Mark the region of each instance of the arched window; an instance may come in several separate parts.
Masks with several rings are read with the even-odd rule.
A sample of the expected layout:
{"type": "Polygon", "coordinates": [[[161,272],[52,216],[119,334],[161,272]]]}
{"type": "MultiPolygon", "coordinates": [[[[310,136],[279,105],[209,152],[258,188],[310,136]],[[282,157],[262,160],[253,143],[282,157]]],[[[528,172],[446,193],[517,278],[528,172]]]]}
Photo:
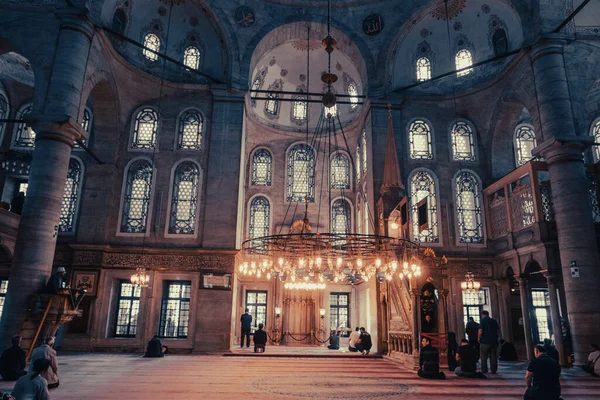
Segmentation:
{"type": "Polygon", "coordinates": [[[368,168],[368,164],[367,145],[367,135],[366,131],[363,131],[362,136],[362,142],[361,146],[362,150],[362,168],[363,174],[367,172],[368,168]]]}
{"type": "Polygon", "coordinates": [[[135,118],[131,148],[136,149],[153,149],[156,144],[156,139],[158,127],[158,114],[153,108],[142,108],[137,114],[135,118]]]}
{"type": "Polygon", "coordinates": [[[257,196],[252,199],[249,209],[249,221],[248,234],[249,238],[256,238],[270,235],[270,204],[268,199],[263,196],[257,196]]]}
{"type": "Polygon", "coordinates": [[[471,52],[466,49],[462,49],[456,53],[455,60],[455,64],[457,72],[458,77],[464,76],[470,74],[473,70],[473,68],[469,68],[468,67],[472,66],[473,62],[473,58],[471,52]],[[461,71],[457,71],[462,69],[467,68],[467,69],[461,71]]]}
{"type": "Polygon", "coordinates": [[[201,113],[196,110],[191,109],[186,111],[180,115],[178,125],[178,149],[187,150],[200,150],[202,143],[203,119],[201,113]]]}
{"type": "Polygon", "coordinates": [[[302,96],[299,96],[294,98],[293,108],[292,119],[297,122],[302,122],[306,121],[307,115],[307,105],[306,98],[302,96]]]}
{"type": "Polygon", "coordinates": [[[324,116],[327,118],[335,118],[337,115],[337,104],[332,105],[334,106],[329,107],[323,106],[324,108],[324,116]]]}
{"type": "Polygon", "coordinates": [[[508,52],[508,42],[505,30],[503,29],[497,29],[494,33],[492,37],[493,47],[495,56],[499,56],[504,54],[508,52]]]}
{"type": "Polygon", "coordinates": [[[350,189],[350,165],[348,157],[344,153],[338,152],[332,156],[331,161],[331,189],[350,189]]]}
{"type": "Polygon", "coordinates": [[[519,125],[516,129],[514,139],[515,152],[516,166],[518,167],[527,163],[533,158],[532,151],[537,145],[535,134],[533,127],[526,125],[519,125]]]}
{"type": "Polygon", "coordinates": [[[314,202],[314,186],[315,160],[313,148],[305,144],[297,144],[288,152],[287,177],[287,195],[286,197],[288,202],[306,202],[304,201],[314,202]]]}
{"type": "Polygon", "coordinates": [[[200,60],[201,54],[199,48],[192,46],[190,46],[185,49],[184,53],[184,57],[183,64],[192,69],[197,70],[200,65],[200,60]]]}
{"type": "Polygon", "coordinates": [[[278,97],[280,97],[276,94],[270,93],[267,94],[268,99],[265,104],[265,112],[270,115],[272,116],[276,116],[278,112],[278,104],[279,106],[278,97]]]}
{"type": "Polygon", "coordinates": [[[420,120],[414,120],[409,127],[409,141],[410,159],[433,159],[432,143],[431,136],[431,130],[427,122],[420,120]]]}
{"type": "Polygon", "coordinates": [[[67,233],[71,233],[75,232],[75,223],[79,200],[83,168],[81,162],[77,159],[72,157],[69,162],[67,177],[65,184],[63,198],[61,204],[61,210],[59,222],[59,232],[67,233]]]}
{"type": "Polygon", "coordinates": [[[143,45],[144,44],[145,48],[143,50],[143,54],[148,60],[155,61],[158,59],[158,55],[154,52],[159,52],[161,44],[160,38],[156,34],[150,33],[145,36],[143,45]]]}
{"type": "Polygon", "coordinates": [[[347,86],[347,94],[352,97],[350,97],[350,108],[351,110],[355,110],[357,108],[359,100],[358,95],[358,90],[356,85],[354,82],[350,82],[347,86]]]}
{"type": "Polygon", "coordinates": [[[456,204],[456,213],[459,243],[483,243],[484,239],[483,230],[483,217],[481,203],[481,193],[479,181],[475,175],[468,171],[459,171],[456,175],[454,181],[454,185],[456,204]]]}
{"type": "Polygon", "coordinates": [[[360,182],[361,178],[361,155],[360,146],[357,146],[356,151],[354,162],[356,177],[357,184],[360,182]]]}
{"type": "Polygon", "coordinates": [[[258,149],[254,154],[252,158],[252,177],[251,184],[257,186],[271,186],[272,168],[272,156],[270,152],[266,149],[258,149]]]}
{"type": "Polygon", "coordinates": [[[410,184],[410,191],[412,230],[414,240],[423,243],[439,243],[436,185],[434,178],[429,172],[422,170],[418,170],[411,175],[410,184]]]}
{"type": "Polygon", "coordinates": [[[169,220],[169,234],[178,234],[191,235],[195,234],[198,197],[200,182],[200,175],[198,166],[192,162],[187,161],[179,164],[174,173],[169,220]]]}
{"type": "Polygon", "coordinates": [[[113,31],[114,31],[122,35],[124,35],[127,24],[127,17],[125,11],[122,9],[117,9],[114,14],[113,17],[111,26],[113,31]]]}
{"type": "Polygon", "coordinates": [[[417,80],[420,81],[426,81],[430,79],[431,79],[431,63],[428,57],[420,57],[416,62],[416,72],[417,80]]]}
{"type": "Polygon", "coordinates": [[[332,203],[331,210],[331,233],[338,234],[347,234],[351,232],[351,210],[350,205],[348,201],[344,199],[337,199],[332,203]]]}
{"type": "MultiPolygon", "coordinates": [[[[8,100],[2,89],[0,85],[0,120],[4,119],[8,119],[9,113],[9,105],[8,100]]],[[[0,122],[0,141],[3,136],[4,131],[7,124],[4,122],[0,122]]]]}
{"type": "Polygon", "coordinates": [[[147,227],[150,205],[153,180],[153,168],[151,163],[143,158],[132,163],[127,170],[121,217],[120,232],[127,233],[145,233],[147,227]]]}
{"type": "MultiPolygon", "coordinates": [[[[93,115],[91,111],[88,107],[85,107],[81,123],[82,128],[88,133],[88,141],[90,138],[93,119],[93,115]]],[[[81,146],[77,143],[79,142],[75,142],[74,145],[75,148],[80,148],[81,146]]],[[[87,141],[84,139],[82,139],[82,143],[85,145],[87,141]]]]}
{"type": "MultiPolygon", "coordinates": [[[[592,126],[592,131],[591,135],[593,136],[596,146],[594,146],[594,154],[596,162],[600,161],[600,118],[599,120],[598,118],[592,126]]],[[[0,134],[1,132],[1,127],[0,129],[0,134]]]]}
{"type": "MultiPolygon", "coordinates": [[[[20,122],[15,125],[15,133],[13,141],[13,147],[18,148],[29,148],[33,149],[35,146],[35,142],[36,134],[31,127],[27,126],[24,122],[20,122]]],[[[32,105],[33,104],[29,103],[24,106],[17,112],[16,119],[21,120],[26,116],[31,113],[32,105]]]]}
{"type": "Polygon", "coordinates": [[[452,159],[455,161],[475,161],[476,157],[475,153],[474,136],[471,126],[466,121],[457,121],[453,126],[451,131],[452,159]]]}

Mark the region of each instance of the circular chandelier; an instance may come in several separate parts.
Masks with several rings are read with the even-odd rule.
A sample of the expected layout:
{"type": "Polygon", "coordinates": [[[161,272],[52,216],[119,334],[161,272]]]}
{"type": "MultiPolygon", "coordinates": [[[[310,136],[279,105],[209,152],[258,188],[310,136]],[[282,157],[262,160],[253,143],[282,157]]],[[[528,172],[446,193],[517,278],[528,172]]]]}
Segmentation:
{"type": "Polygon", "coordinates": [[[480,282],[475,280],[475,275],[471,272],[467,272],[465,276],[465,281],[461,282],[461,287],[464,292],[471,293],[479,291],[481,286],[480,282]]]}
{"type": "Polygon", "coordinates": [[[149,285],[150,277],[146,272],[145,268],[137,268],[135,273],[130,277],[130,281],[132,285],[134,285],[142,287],[148,287],[149,285]]]}

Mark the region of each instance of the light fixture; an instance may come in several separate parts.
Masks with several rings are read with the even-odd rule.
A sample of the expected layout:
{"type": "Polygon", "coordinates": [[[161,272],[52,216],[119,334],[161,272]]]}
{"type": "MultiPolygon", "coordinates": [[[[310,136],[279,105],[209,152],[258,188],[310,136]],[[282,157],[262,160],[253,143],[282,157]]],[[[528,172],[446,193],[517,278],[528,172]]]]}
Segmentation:
{"type": "Polygon", "coordinates": [[[132,285],[134,285],[142,287],[148,287],[149,285],[150,277],[146,272],[145,268],[137,268],[135,273],[130,277],[130,281],[132,285]]]}
{"type": "Polygon", "coordinates": [[[325,318],[326,310],[325,308],[320,308],[319,311],[320,315],[322,319],[325,318]]]}
{"type": "Polygon", "coordinates": [[[278,319],[280,317],[282,310],[282,308],[278,306],[277,305],[274,309],[275,311],[275,315],[278,319]]]}
{"type": "Polygon", "coordinates": [[[326,284],[322,283],[317,283],[297,282],[289,282],[285,283],[284,288],[290,290],[322,290],[326,288],[326,284]]]}
{"type": "Polygon", "coordinates": [[[472,272],[468,272],[465,276],[465,281],[461,282],[461,287],[464,292],[469,293],[473,293],[479,291],[481,286],[479,281],[475,281],[475,276],[472,272]]]}

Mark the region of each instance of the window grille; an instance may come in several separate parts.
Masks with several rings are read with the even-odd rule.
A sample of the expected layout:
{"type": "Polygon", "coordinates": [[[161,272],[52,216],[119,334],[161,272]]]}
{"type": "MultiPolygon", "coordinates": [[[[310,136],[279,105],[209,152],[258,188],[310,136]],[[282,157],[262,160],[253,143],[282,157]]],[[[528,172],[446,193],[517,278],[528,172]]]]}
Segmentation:
{"type": "Polygon", "coordinates": [[[516,158],[516,166],[518,167],[527,163],[533,158],[532,151],[537,145],[535,133],[532,127],[525,125],[521,125],[516,129],[515,136],[515,142],[514,142],[516,158]]]}
{"type": "Polygon", "coordinates": [[[121,220],[120,232],[127,233],[144,233],[146,232],[150,203],[153,178],[153,168],[151,163],[146,160],[137,160],[131,164],[127,173],[126,178],[125,191],[123,201],[122,222],[121,220]]]}
{"type": "Polygon", "coordinates": [[[3,277],[1,278],[0,279],[0,317],[2,316],[5,300],[9,281],[7,277],[3,277]]]}
{"type": "MultiPolygon", "coordinates": [[[[20,122],[16,124],[16,130],[14,142],[13,147],[29,148],[33,149],[35,145],[36,134],[33,129],[25,124],[25,122],[20,122]]],[[[28,104],[20,109],[16,115],[16,119],[21,120],[31,113],[32,108],[32,104],[28,104]]]]}
{"type": "Polygon", "coordinates": [[[198,166],[192,162],[182,162],[175,170],[172,193],[169,228],[169,234],[179,234],[192,235],[196,232],[195,228],[196,222],[198,197],[200,182],[200,176],[198,166]]]}
{"type": "Polygon", "coordinates": [[[592,131],[592,135],[594,138],[595,144],[594,149],[594,153],[596,161],[596,162],[600,161],[600,119],[598,120],[597,120],[593,126],[592,131]]]}
{"type": "Polygon", "coordinates": [[[252,327],[257,329],[259,324],[263,324],[266,328],[267,302],[267,291],[246,291],[246,307],[249,311],[248,312],[252,317],[252,327]]]}
{"type": "Polygon", "coordinates": [[[306,120],[307,118],[307,107],[306,98],[301,96],[295,98],[295,100],[293,104],[293,119],[297,122],[302,122],[306,120]]]}
{"type": "Polygon", "coordinates": [[[263,196],[257,196],[252,199],[249,212],[249,230],[248,234],[249,238],[254,238],[268,236],[270,233],[270,204],[267,198],[263,196]]]}
{"type": "Polygon", "coordinates": [[[359,100],[358,95],[358,90],[356,84],[352,82],[350,82],[347,87],[347,94],[352,97],[350,97],[350,107],[351,111],[353,111],[357,108],[359,100]]]}
{"type": "Polygon", "coordinates": [[[455,59],[455,63],[457,72],[457,76],[460,77],[465,76],[473,72],[473,68],[469,68],[461,71],[457,71],[469,67],[473,65],[473,60],[472,53],[466,49],[462,49],[456,53],[455,59]]]}
{"type": "Polygon", "coordinates": [[[201,113],[195,110],[186,110],[180,117],[178,127],[179,127],[178,134],[178,149],[185,150],[200,150],[202,145],[203,123],[203,119],[201,113]]]}
{"type": "Polygon", "coordinates": [[[119,284],[119,289],[117,302],[117,306],[115,330],[115,337],[127,337],[132,338],[136,336],[138,317],[140,305],[141,287],[137,285],[133,285],[127,281],[121,281],[119,284]]]}
{"type": "Polygon", "coordinates": [[[544,339],[552,337],[551,332],[549,310],[550,304],[549,295],[547,290],[532,290],[531,292],[532,302],[537,330],[537,343],[542,343],[544,339]]]}
{"type": "Polygon", "coordinates": [[[413,173],[410,183],[411,209],[411,213],[413,236],[414,240],[423,243],[435,243],[439,242],[436,187],[434,179],[430,173],[421,170],[413,173]]]}
{"type": "Polygon", "coordinates": [[[417,80],[420,81],[426,81],[430,79],[431,79],[431,63],[428,57],[420,57],[416,62],[416,72],[417,80]]]}
{"type": "MultiPolygon", "coordinates": [[[[7,99],[3,93],[2,94],[2,90],[0,87],[0,120],[4,119],[8,119],[9,111],[9,104],[7,99]]],[[[0,122],[0,136],[2,135],[4,130],[7,123],[5,122],[0,122]]]]}
{"type": "Polygon", "coordinates": [[[337,115],[337,104],[332,105],[334,106],[329,107],[323,106],[324,108],[324,116],[327,118],[335,118],[337,115]]]}
{"type": "Polygon", "coordinates": [[[451,131],[452,155],[454,161],[475,161],[476,159],[473,130],[469,124],[463,121],[459,121],[454,124],[451,131]]]}
{"type": "Polygon", "coordinates": [[[156,34],[150,33],[145,36],[143,45],[147,48],[143,48],[143,54],[147,59],[151,61],[155,61],[158,59],[158,55],[154,52],[159,52],[161,44],[160,38],[156,34]]]}
{"type": "Polygon", "coordinates": [[[189,325],[190,313],[191,281],[166,281],[163,286],[163,292],[159,331],[159,336],[165,338],[187,338],[189,325]]]}
{"type": "Polygon", "coordinates": [[[265,112],[270,115],[275,117],[278,113],[278,95],[272,93],[268,93],[267,95],[268,99],[265,104],[265,112]]]}
{"type": "Polygon", "coordinates": [[[468,321],[469,317],[473,318],[475,322],[480,323],[481,315],[484,306],[488,304],[487,295],[487,290],[480,290],[475,292],[462,292],[463,306],[463,316],[465,326],[468,321]]]}
{"type": "Polygon", "coordinates": [[[200,59],[201,55],[200,51],[197,47],[191,46],[185,49],[184,53],[184,57],[183,64],[192,69],[198,70],[200,65],[200,59]]]}
{"type": "Polygon", "coordinates": [[[72,157],[69,162],[69,166],[63,194],[63,198],[61,204],[61,210],[59,222],[59,232],[68,233],[73,233],[75,230],[75,220],[80,193],[82,173],[83,168],[80,161],[72,157]]]}
{"type": "Polygon", "coordinates": [[[361,144],[362,150],[362,171],[364,175],[367,171],[368,169],[368,165],[367,144],[367,135],[366,131],[363,131],[362,136],[362,146],[361,144]]]}
{"type": "Polygon", "coordinates": [[[306,202],[304,201],[314,202],[314,185],[315,163],[314,152],[312,148],[305,144],[297,144],[288,152],[287,179],[287,195],[286,197],[288,202],[306,202]]]}
{"type": "Polygon", "coordinates": [[[331,209],[331,232],[335,234],[347,234],[351,232],[351,211],[349,203],[344,199],[338,199],[333,202],[331,209]]]}
{"type": "Polygon", "coordinates": [[[349,312],[349,293],[330,293],[330,330],[336,331],[343,328],[344,336],[348,335],[346,329],[350,327],[349,312]]]}
{"type": "Polygon", "coordinates": [[[158,127],[158,115],[156,111],[150,108],[144,108],[138,112],[135,118],[133,136],[131,146],[134,149],[154,149],[156,144],[156,139],[158,127]]]}
{"type": "MultiPolygon", "coordinates": [[[[82,128],[88,133],[88,140],[91,134],[91,128],[93,116],[91,111],[87,106],[84,110],[83,117],[81,123],[82,128]]],[[[75,148],[79,148],[81,147],[78,142],[75,142],[74,145],[75,148]]],[[[86,140],[82,138],[81,142],[85,145],[86,144],[86,140]]]]}
{"type": "Polygon", "coordinates": [[[410,159],[426,159],[430,160],[433,159],[433,155],[431,135],[431,130],[428,124],[422,120],[414,120],[409,127],[409,141],[410,159]]]}
{"type": "Polygon", "coordinates": [[[470,172],[462,171],[457,174],[455,181],[456,209],[459,243],[474,243],[479,244],[484,242],[483,227],[483,215],[481,205],[481,193],[478,180],[475,175],[470,172]]]}
{"type": "Polygon", "coordinates": [[[493,47],[495,56],[500,56],[508,52],[508,42],[505,30],[503,29],[497,29],[494,33],[492,37],[493,47]]]}
{"type": "Polygon", "coordinates": [[[348,157],[345,154],[338,152],[331,157],[331,189],[350,189],[350,165],[348,157]]]}
{"type": "Polygon", "coordinates": [[[272,158],[271,154],[268,150],[264,149],[258,149],[254,154],[252,158],[252,177],[251,184],[257,186],[271,186],[272,174],[272,158]]]}
{"type": "Polygon", "coordinates": [[[589,195],[592,211],[592,218],[595,223],[600,223],[600,206],[598,198],[598,186],[596,176],[594,173],[585,172],[588,179],[589,185],[589,195]]]}
{"type": "Polygon", "coordinates": [[[357,146],[355,157],[354,164],[356,171],[356,178],[357,186],[360,182],[361,178],[361,167],[360,146],[357,146]]]}

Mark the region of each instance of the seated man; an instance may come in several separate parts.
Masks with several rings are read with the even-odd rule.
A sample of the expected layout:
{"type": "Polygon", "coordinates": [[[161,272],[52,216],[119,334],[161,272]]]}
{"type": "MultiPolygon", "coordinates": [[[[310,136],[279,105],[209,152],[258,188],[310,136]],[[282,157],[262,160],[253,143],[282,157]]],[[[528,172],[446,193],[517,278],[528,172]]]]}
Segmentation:
{"type": "Polygon", "coordinates": [[[164,357],[164,352],[165,354],[167,350],[167,346],[162,346],[162,344],[157,334],[148,342],[146,352],[143,357],[164,357]]]}
{"type": "Polygon", "coordinates": [[[64,267],[58,267],[57,271],[51,276],[46,285],[44,289],[44,293],[50,294],[54,294],[60,289],[67,289],[69,279],[67,275],[64,267]]]}
{"type": "Polygon", "coordinates": [[[582,369],[593,376],[600,376],[600,361],[599,363],[600,355],[600,350],[599,346],[595,344],[590,344],[589,349],[590,353],[586,365],[582,365],[582,369]]]}
{"type": "Polygon", "coordinates": [[[57,354],[53,348],[55,341],[55,337],[47,337],[42,345],[33,350],[29,361],[28,375],[33,373],[35,364],[37,359],[47,359],[50,363],[50,367],[38,374],[48,382],[48,389],[58,388],[59,384],[59,372],[57,354]]]}
{"type": "Polygon", "coordinates": [[[499,360],[504,361],[518,361],[518,357],[515,346],[512,343],[508,342],[507,343],[504,339],[500,339],[500,349],[499,360]]]}
{"type": "Polygon", "coordinates": [[[368,355],[370,352],[371,347],[372,349],[372,342],[370,334],[368,333],[364,327],[360,327],[360,334],[358,342],[356,346],[356,348],[360,351],[362,355],[368,355]]]}
{"type": "Polygon", "coordinates": [[[439,350],[431,345],[431,340],[427,337],[423,337],[421,343],[422,347],[419,355],[420,361],[419,363],[420,367],[418,371],[418,376],[423,378],[432,379],[446,379],[445,374],[439,370],[439,350]]]}
{"type": "Polygon", "coordinates": [[[258,328],[258,330],[254,332],[254,352],[261,352],[261,353],[265,351],[265,347],[267,340],[267,335],[265,331],[263,329],[264,325],[261,323],[259,323],[258,328]]]}
{"type": "Polygon", "coordinates": [[[359,351],[356,346],[360,336],[359,329],[359,327],[356,327],[355,331],[351,332],[350,336],[349,337],[349,346],[348,350],[351,352],[357,352],[359,351]]]}
{"type": "Polygon", "coordinates": [[[326,347],[331,350],[339,350],[339,344],[340,340],[339,337],[338,332],[334,331],[331,331],[331,334],[329,340],[330,344],[326,347]]]}
{"type": "Polygon", "coordinates": [[[455,370],[456,375],[460,377],[477,378],[488,378],[482,373],[477,371],[477,356],[478,356],[476,348],[470,344],[468,340],[462,339],[456,355],[456,359],[461,364],[455,370]]]}
{"type": "Polygon", "coordinates": [[[550,358],[554,359],[557,363],[561,362],[559,360],[559,354],[556,348],[552,343],[552,341],[553,340],[545,338],[544,341],[543,345],[546,350],[546,353],[550,358]]]}
{"type": "Polygon", "coordinates": [[[546,350],[543,345],[538,344],[534,348],[535,359],[530,362],[525,377],[527,389],[524,395],[524,400],[560,400],[561,386],[559,380],[561,372],[561,368],[557,362],[546,354],[546,350]]]}
{"type": "Polygon", "coordinates": [[[32,366],[28,374],[20,378],[16,383],[11,393],[11,395],[18,400],[22,399],[37,400],[46,400],[50,399],[48,391],[47,382],[43,377],[51,366],[50,361],[44,358],[40,358],[32,362],[32,366]]]}
{"type": "Polygon", "coordinates": [[[20,346],[22,338],[16,334],[11,340],[12,346],[3,352],[0,358],[0,374],[5,381],[13,381],[17,380],[22,376],[28,374],[25,370],[26,362],[26,353],[20,346]]]}

